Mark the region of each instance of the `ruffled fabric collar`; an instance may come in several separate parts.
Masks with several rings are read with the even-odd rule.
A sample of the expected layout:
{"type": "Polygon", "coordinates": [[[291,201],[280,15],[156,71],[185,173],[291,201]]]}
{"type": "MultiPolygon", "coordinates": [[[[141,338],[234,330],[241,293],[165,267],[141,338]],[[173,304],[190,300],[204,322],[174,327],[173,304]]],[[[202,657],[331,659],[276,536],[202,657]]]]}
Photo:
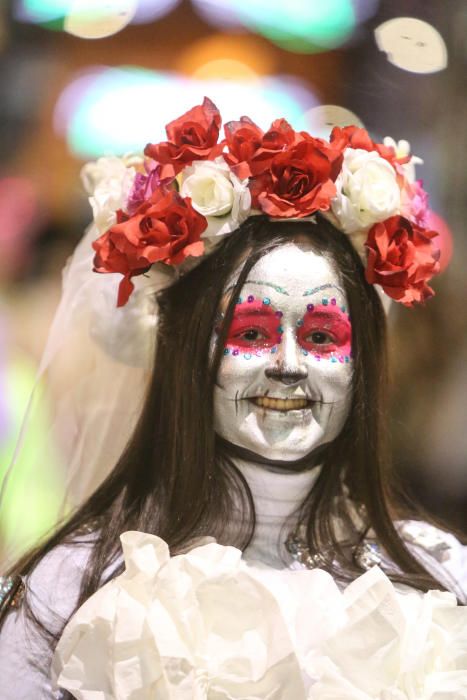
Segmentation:
{"type": "Polygon", "coordinates": [[[168,546],[159,537],[139,532],[127,532],[122,537],[126,571],[98,591],[81,607],[68,624],[57,647],[52,668],[57,685],[67,689],[79,700],[292,700],[439,700],[467,699],[467,608],[457,608],[454,595],[435,591],[425,594],[392,584],[377,566],[366,572],[341,592],[327,572],[320,570],[276,570],[248,565],[239,549],[211,543],[199,545],[186,554],[170,557],[168,546]]]}

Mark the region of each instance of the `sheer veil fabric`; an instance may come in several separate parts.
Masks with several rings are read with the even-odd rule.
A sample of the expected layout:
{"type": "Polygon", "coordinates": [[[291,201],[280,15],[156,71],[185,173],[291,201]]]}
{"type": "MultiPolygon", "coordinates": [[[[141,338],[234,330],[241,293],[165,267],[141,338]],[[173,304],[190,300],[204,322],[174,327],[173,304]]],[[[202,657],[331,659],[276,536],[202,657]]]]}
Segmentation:
{"type": "MultiPolygon", "coordinates": [[[[9,495],[9,478],[20,463],[27,446],[35,450],[38,480],[47,468],[47,457],[52,443],[58,451],[64,487],[60,511],[50,517],[51,522],[85,500],[112,469],[126,445],[141,411],[155,350],[157,319],[156,290],[166,285],[172,277],[163,271],[136,278],[136,290],[130,302],[123,308],[115,308],[120,275],[100,275],[93,272],[93,242],[100,233],[93,224],[88,229],[64,269],[62,296],[52,324],[16,449],[1,486],[0,505],[9,495]],[[36,435],[33,446],[31,427],[35,411],[48,414],[46,429],[38,445],[36,435]]],[[[19,551],[8,551],[8,541],[5,548],[11,559],[17,558],[19,551]]],[[[34,484],[25,484],[25,488],[34,489],[34,484]]],[[[23,542],[25,548],[33,543],[23,542]]]]}

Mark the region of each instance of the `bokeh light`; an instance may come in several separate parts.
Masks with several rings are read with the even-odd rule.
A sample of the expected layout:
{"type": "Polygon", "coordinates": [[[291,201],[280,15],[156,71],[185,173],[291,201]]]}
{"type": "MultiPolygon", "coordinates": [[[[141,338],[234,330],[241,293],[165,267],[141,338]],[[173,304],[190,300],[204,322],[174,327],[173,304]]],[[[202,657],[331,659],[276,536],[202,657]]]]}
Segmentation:
{"type": "Polygon", "coordinates": [[[258,77],[257,73],[245,63],[234,59],[224,58],[210,61],[201,66],[194,72],[192,77],[198,80],[204,80],[223,79],[236,81],[241,80],[256,80],[258,77]]]}
{"type": "MultiPolygon", "coordinates": [[[[325,2],[321,0],[311,0],[295,1],[284,4],[252,1],[247,3],[240,0],[191,0],[199,14],[208,22],[216,27],[231,31],[241,31],[247,29],[258,30],[257,25],[273,27],[273,36],[270,29],[262,32],[274,42],[277,31],[286,43],[285,47],[292,51],[307,51],[319,49],[323,32],[335,33],[332,45],[340,45],[342,33],[342,19],[350,21],[352,30],[354,25],[365,21],[376,13],[379,6],[379,0],[349,0],[349,2],[325,2]],[[306,32],[304,48],[303,45],[303,32],[306,32]]],[[[325,44],[324,48],[330,47],[325,44]]]]}
{"type": "Polygon", "coordinates": [[[289,50],[300,52],[310,52],[337,47],[349,38],[355,26],[355,17],[351,0],[328,0],[324,3],[320,0],[291,0],[287,3],[271,3],[267,0],[250,0],[246,2],[238,1],[240,17],[246,24],[279,45],[289,50]]]}
{"type": "Polygon", "coordinates": [[[17,0],[14,10],[14,18],[21,21],[44,24],[63,19],[68,13],[70,5],[70,0],[17,0]]]}
{"type": "Polygon", "coordinates": [[[399,17],[387,21],[375,28],[375,38],[378,48],[387,54],[387,58],[390,63],[409,72],[427,74],[440,71],[447,67],[448,59],[448,52],[444,41],[441,35],[433,26],[426,22],[412,17],[399,17]]]}
{"type": "Polygon", "coordinates": [[[319,105],[308,110],[304,116],[306,127],[314,136],[326,139],[328,139],[331,131],[336,126],[343,127],[349,125],[356,125],[362,127],[364,126],[362,122],[357,115],[348,109],[341,106],[340,105],[319,105]]]}
{"type": "Polygon", "coordinates": [[[200,16],[213,26],[226,30],[233,31],[244,31],[245,27],[240,18],[237,11],[237,3],[233,0],[192,0],[192,3],[200,16]]]}
{"type": "Polygon", "coordinates": [[[71,0],[69,10],[65,18],[64,27],[65,31],[78,37],[86,39],[95,39],[107,37],[117,33],[127,26],[133,18],[136,12],[138,0],[101,0],[100,4],[92,0],[71,0]]]}
{"type": "MultiPolygon", "coordinates": [[[[194,0],[194,4],[198,7],[204,16],[211,14],[213,21],[218,24],[224,13],[228,26],[237,22],[249,29],[265,36],[273,42],[291,51],[308,53],[335,48],[347,40],[352,34],[357,22],[357,14],[352,0],[291,0],[287,3],[271,2],[267,0],[226,0],[222,3],[204,0],[194,0]]],[[[359,14],[364,17],[369,16],[377,3],[369,1],[359,3],[359,14]]]]}
{"type": "Polygon", "coordinates": [[[151,71],[133,67],[108,69],[98,67],[76,77],[63,91],[56,105],[54,119],[56,130],[64,135],[72,153],[84,159],[109,154],[121,154],[134,151],[139,152],[147,142],[165,139],[164,127],[167,123],[194,105],[202,102],[204,95],[208,95],[218,106],[225,121],[238,118],[245,112],[261,126],[266,127],[277,117],[283,116],[297,128],[304,128],[303,114],[319,101],[308,85],[288,76],[265,77],[258,81],[192,80],[176,74],[151,71]]]}
{"type": "Polygon", "coordinates": [[[448,266],[453,254],[453,238],[452,233],[446,221],[440,215],[435,212],[430,210],[428,213],[428,227],[438,232],[438,236],[433,239],[434,245],[440,252],[440,256],[439,260],[440,266],[440,272],[444,271],[448,266]]]}
{"type": "Polygon", "coordinates": [[[273,52],[267,42],[259,41],[256,37],[245,35],[214,34],[192,43],[181,52],[175,66],[176,70],[182,74],[200,79],[232,78],[242,80],[255,78],[259,75],[268,75],[276,72],[276,60],[273,52]]]}
{"type": "Polygon", "coordinates": [[[137,6],[136,12],[132,20],[132,24],[149,23],[157,20],[169,13],[179,4],[181,0],[139,0],[137,6]]]}
{"type": "Polygon", "coordinates": [[[380,0],[352,0],[356,20],[359,24],[364,22],[370,18],[375,15],[379,8],[380,0]]]}
{"type": "Polygon", "coordinates": [[[41,24],[53,29],[62,29],[74,35],[87,39],[103,38],[118,32],[130,23],[146,23],[156,21],[171,11],[179,4],[180,0],[98,0],[43,0],[16,0],[14,11],[14,18],[19,21],[41,24]]]}

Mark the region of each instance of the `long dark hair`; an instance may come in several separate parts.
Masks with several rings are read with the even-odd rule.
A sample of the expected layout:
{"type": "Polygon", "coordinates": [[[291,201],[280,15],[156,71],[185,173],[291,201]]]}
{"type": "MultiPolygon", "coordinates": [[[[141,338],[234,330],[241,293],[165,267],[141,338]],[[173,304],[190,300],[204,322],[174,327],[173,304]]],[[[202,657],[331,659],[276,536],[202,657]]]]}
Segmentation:
{"type": "MultiPolygon", "coordinates": [[[[255,526],[254,505],[247,485],[233,463],[228,450],[213,430],[213,393],[224,342],[237,296],[251,268],[260,257],[298,235],[306,236],[314,250],[328,258],[340,274],[347,295],[352,322],[354,364],[351,412],[341,433],[323,453],[321,474],[304,504],[302,515],[307,527],[308,546],[312,552],[332,551],[332,558],[322,566],[350,581],[363,571],[339,542],[335,530],[336,511],[347,524],[356,545],[363,533],[354,528],[351,507],[352,502],[364,510],[366,525],[400,571],[390,577],[422,590],[444,587],[409,553],[392,522],[400,513],[391,489],[385,448],[387,371],[385,314],[377,291],[365,281],[363,265],[347,237],[319,216],[316,222],[271,222],[260,216],[247,221],[198,266],[158,295],[159,319],[157,357],[141,417],[134,434],[114,469],[84,505],[45,543],[15,565],[13,573],[28,574],[45,554],[61,543],[77,543],[84,525],[94,524],[95,534],[91,557],[82,581],[79,606],[103,583],[104,574],[120,556],[119,534],[128,530],[139,530],[158,535],[167,541],[172,553],[184,551],[199,536],[207,535],[244,549],[251,539],[255,526]],[[209,356],[210,340],[225,285],[239,264],[243,265],[229,301],[213,358],[209,356]],[[233,531],[228,512],[240,501],[244,509],[243,524],[233,531]]],[[[122,570],[117,566],[112,575],[122,570]]]]}

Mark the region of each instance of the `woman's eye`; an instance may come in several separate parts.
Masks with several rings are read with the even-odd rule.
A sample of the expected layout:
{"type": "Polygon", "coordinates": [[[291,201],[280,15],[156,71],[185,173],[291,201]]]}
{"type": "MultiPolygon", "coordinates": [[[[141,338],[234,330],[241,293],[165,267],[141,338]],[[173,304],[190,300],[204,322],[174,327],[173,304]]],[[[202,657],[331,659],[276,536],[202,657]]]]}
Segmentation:
{"type": "Polygon", "coordinates": [[[254,342],[264,338],[265,337],[259,330],[255,329],[249,329],[244,331],[238,336],[243,339],[250,342],[254,342]]]}
{"type": "Polygon", "coordinates": [[[315,331],[308,335],[307,340],[312,343],[316,345],[322,345],[329,344],[334,342],[334,338],[330,334],[323,331],[315,331]]]}

